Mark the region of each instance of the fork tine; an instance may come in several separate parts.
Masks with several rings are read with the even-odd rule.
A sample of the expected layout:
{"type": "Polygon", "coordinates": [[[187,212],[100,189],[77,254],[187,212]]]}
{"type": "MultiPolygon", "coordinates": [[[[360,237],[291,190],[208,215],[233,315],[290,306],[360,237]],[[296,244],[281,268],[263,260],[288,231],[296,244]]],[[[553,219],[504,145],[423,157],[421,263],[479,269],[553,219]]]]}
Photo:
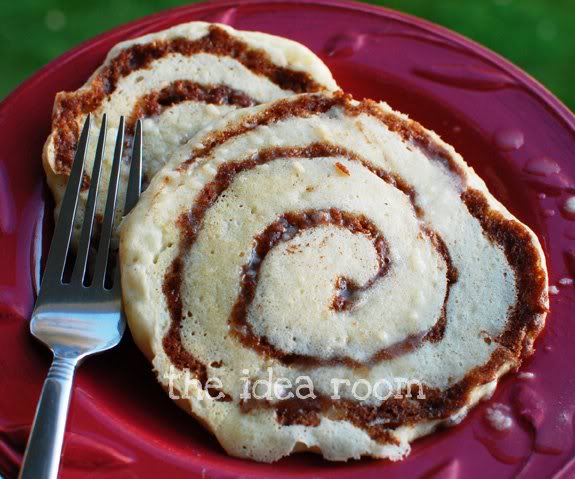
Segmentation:
{"type": "MultiPolygon", "coordinates": [[[[138,201],[141,191],[142,147],[142,125],[141,120],[138,120],[136,127],[136,131],[134,139],[130,164],[129,176],[124,209],[124,216],[128,214],[138,201]]],[[[113,289],[118,295],[120,291],[120,271],[119,260],[117,260],[115,267],[113,289]]]]}
{"type": "Polygon", "coordinates": [[[136,131],[134,139],[131,159],[129,177],[124,210],[124,215],[127,215],[137,202],[139,198],[141,190],[141,179],[142,157],[142,125],[141,120],[138,120],[136,127],[136,131]]]}
{"type": "Polygon", "coordinates": [[[100,174],[106,135],[107,125],[107,117],[104,113],[102,120],[94,162],[92,170],[90,188],[85,209],[85,213],[76,260],[70,282],[73,283],[83,283],[88,255],[98,194],[98,189],[100,178],[100,174]]]}
{"type": "Polygon", "coordinates": [[[114,218],[119,177],[124,139],[124,117],[122,116],[119,124],[115,147],[112,169],[109,180],[107,197],[104,218],[98,248],[96,259],[95,270],[92,285],[97,286],[104,286],[112,231],[114,226],[114,218]]]}
{"type": "Polygon", "coordinates": [[[46,263],[41,285],[48,284],[57,284],[61,282],[71,237],[73,231],[74,221],[80,188],[83,176],[83,170],[89,136],[91,119],[89,114],[85,121],[80,137],[77,149],[59,214],[46,263]]]}

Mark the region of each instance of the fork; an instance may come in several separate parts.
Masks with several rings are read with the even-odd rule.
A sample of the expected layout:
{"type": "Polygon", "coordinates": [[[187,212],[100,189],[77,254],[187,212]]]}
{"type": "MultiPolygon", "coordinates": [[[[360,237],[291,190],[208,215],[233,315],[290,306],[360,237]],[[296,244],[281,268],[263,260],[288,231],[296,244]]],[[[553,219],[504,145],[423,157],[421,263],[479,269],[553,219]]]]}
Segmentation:
{"type": "MultiPolygon", "coordinates": [[[[43,386],[19,476],[22,479],[52,479],[57,478],[75,370],[86,356],[107,350],[118,344],[126,327],[121,305],[121,289],[118,263],[112,275],[109,259],[114,254],[110,249],[124,140],[124,117],[120,119],[99,242],[91,280],[88,283],[87,265],[98,193],[98,188],[108,120],[104,114],[98,139],[83,223],[75,261],[69,281],[65,278],[66,264],[74,225],[74,221],[83,174],[91,120],[88,115],[82,130],[46,263],[40,289],[32,315],[30,332],[53,351],[53,361],[43,386]],[[113,278],[111,286],[108,278],[113,278]]],[[[125,216],[139,199],[141,186],[142,126],[138,120],[135,134],[124,211],[125,216]]]]}

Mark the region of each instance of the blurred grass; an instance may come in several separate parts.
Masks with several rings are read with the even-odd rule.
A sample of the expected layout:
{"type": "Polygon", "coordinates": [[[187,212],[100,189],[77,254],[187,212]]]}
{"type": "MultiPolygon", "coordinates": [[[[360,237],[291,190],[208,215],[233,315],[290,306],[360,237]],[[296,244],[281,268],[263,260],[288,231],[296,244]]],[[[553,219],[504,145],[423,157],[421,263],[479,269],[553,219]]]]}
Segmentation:
{"type": "MultiPolygon", "coordinates": [[[[575,110],[575,40],[573,32],[575,21],[575,0],[376,0],[369,2],[400,10],[433,21],[467,36],[499,53],[524,69],[549,88],[571,108],[575,110]]],[[[188,3],[180,0],[101,0],[94,2],[71,0],[5,0],[0,8],[0,56],[4,64],[0,78],[0,98],[4,97],[22,81],[40,67],[75,45],[97,34],[126,22],[161,10],[188,3]]]]}

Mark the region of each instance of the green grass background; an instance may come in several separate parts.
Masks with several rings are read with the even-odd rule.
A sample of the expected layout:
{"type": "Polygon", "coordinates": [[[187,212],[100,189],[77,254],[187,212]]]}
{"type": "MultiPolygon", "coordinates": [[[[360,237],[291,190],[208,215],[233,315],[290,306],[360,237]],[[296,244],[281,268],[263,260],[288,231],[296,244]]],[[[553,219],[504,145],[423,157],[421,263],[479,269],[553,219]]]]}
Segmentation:
{"type": "MultiPolygon", "coordinates": [[[[463,34],[496,51],[524,69],[545,85],[575,111],[575,0],[377,0],[369,2],[394,8],[435,22],[463,34]]],[[[95,35],[126,22],[164,9],[192,2],[177,0],[3,0],[0,10],[0,56],[3,66],[0,72],[0,98],[4,97],[22,81],[40,67],[75,45],[95,35]]]]}

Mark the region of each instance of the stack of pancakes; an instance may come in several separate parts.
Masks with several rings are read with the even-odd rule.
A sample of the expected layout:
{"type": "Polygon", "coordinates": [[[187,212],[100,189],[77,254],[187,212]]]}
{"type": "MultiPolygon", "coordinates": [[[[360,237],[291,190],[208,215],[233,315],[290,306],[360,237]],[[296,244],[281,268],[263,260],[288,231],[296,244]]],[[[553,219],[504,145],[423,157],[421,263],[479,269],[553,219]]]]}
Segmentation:
{"type": "Polygon", "coordinates": [[[44,164],[57,201],[61,199],[80,124],[89,112],[100,118],[105,111],[114,121],[125,114],[129,125],[144,117],[144,166],[149,183],[137,206],[121,223],[120,254],[124,305],[133,338],[152,363],[160,382],[178,403],[202,422],[232,455],[270,462],[296,451],[315,450],[331,461],[368,456],[398,460],[408,455],[411,440],[431,432],[439,425],[458,422],[476,402],[492,393],[500,376],[518,367],[533,350],[533,342],[542,329],[548,308],[547,277],[544,256],[536,236],[490,195],[484,183],[460,156],[436,135],[383,103],[356,101],[339,90],[322,62],[300,44],[262,34],[241,32],[219,25],[192,23],[118,45],[82,90],[57,96],[53,129],[45,151],[44,164]],[[377,386],[398,384],[393,394],[376,394],[377,386]],[[271,385],[272,394],[259,394],[257,385],[271,385]]]}

